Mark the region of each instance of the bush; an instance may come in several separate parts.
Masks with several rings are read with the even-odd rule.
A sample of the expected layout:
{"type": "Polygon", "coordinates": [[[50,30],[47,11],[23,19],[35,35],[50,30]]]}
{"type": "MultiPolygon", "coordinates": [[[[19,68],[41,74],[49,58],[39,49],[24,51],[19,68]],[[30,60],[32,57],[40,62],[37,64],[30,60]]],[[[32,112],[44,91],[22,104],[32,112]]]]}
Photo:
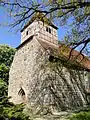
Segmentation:
{"type": "Polygon", "coordinates": [[[77,113],[71,116],[70,119],[71,120],[90,120],[90,111],[86,112],[83,112],[77,113]]]}
{"type": "Polygon", "coordinates": [[[29,120],[29,117],[27,116],[23,113],[24,105],[22,104],[18,104],[20,105],[15,105],[7,107],[4,107],[3,110],[3,116],[11,120],[29,120]]]}

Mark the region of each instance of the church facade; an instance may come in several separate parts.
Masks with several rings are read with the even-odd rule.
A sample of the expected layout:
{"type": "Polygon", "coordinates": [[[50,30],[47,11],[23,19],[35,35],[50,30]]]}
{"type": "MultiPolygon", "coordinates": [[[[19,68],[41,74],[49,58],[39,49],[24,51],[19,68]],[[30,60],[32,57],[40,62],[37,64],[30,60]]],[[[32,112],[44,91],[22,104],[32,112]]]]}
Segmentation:
{"type": "MultiPolygon", "coordinates": [[[[11,97],[10,101],[16,104],[18,104],[23,103],[28,104],[36,109],[44,107],[49,109],[53,114],[53,111],[57,110],[58,111],[76,108],[78,107],[85,106],[89,103],[88,94],[89,96],[89,86],[88,81],[89,78],[86,71],[89,70],[90,66],[90,61],[86,59],[86,61],[82,62],[81,66],[77,65],[74,61],[67,62],[66,58],[62,53],[63,49],[65,54],[66,56],[67,50],[62,48],[63,45],[58,44],[57,27],[52,24],[46,24],[39,20],[34,20],[33,22],[26,24],[24,28],[21,31],[21,43],[17,48],[17,50],[12,63],[9,75],[9,79],[8,96],[12,96],[11,97]],[[60,51],[61,48],[61,53],[60,51]]],[[[73,55],[73,56],[78,54],[78,52],[74,50],[73,55]]],[[[77,63],[79,64],[78,61],[80,62],[78,59],[77,63]]]]}

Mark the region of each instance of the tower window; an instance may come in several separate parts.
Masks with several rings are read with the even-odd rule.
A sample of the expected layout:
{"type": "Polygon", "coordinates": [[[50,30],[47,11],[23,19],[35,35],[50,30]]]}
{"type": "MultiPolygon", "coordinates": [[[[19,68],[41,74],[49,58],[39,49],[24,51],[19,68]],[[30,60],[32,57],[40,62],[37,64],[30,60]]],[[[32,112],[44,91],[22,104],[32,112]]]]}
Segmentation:
{"type": "Polygon", "coordinates": [[[48,32],[48,27],[46,27],[46,31],[48,32]]]}
{"type": "Polygon", "coordinates": [[[46,27],[46,31],[50,33],[51,35],[51,29],[48,27],[46,27]]]}
{"type": "Polygon", "coordinates": [[[51,29],[49,27],[49,33],[51,33],[51,29]]]}
{"type": "Polygon", "coordinates": [[[28,31],[27,30],[26,35],[28,35],[28,31]]]}

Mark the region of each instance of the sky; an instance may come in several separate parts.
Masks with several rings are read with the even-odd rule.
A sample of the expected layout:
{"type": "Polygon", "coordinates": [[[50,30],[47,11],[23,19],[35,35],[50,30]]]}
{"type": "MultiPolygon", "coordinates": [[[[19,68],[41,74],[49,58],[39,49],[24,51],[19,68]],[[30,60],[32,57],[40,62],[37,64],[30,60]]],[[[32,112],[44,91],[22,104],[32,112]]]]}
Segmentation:
{"type": "MultiPolygon", "coordinates": [[[[0,25],[1,23],[0,28],[0,44],[6,44],[10,46],[15,48],[20,44],[21,40],[21,35],[20,31],[16,32],[15,29],[10,30],[10,27],[3,25],[4,24],[10,23],[10,21],[8,17],[7,17],[5,12],[3,8],[0,8],[0,25]]],[[[58,32],[58,37],[59,35],[58,39],[61,40],[64,38],[65,32],[66,34],[65,28],[61,27],[60,26],[57,32],[58,32]]]]}

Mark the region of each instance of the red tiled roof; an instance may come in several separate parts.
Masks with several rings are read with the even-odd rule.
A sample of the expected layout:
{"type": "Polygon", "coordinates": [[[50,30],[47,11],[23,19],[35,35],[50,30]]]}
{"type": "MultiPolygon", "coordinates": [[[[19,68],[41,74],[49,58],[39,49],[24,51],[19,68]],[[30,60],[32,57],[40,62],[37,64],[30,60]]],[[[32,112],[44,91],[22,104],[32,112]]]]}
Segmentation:
{"type": "Polygon", "coordinates": [[[74,50],[73,50],[69,47],[63,44],[60,44],[56,45],[52,43],[45,41],[39,40],[39,41],[44,48],[47,49],[52,49],[50,50],[55,51],[55,54],[53,54],[60,57],[64,57],[63,58],[72,62],[75,64],[80,64],[81,66],[82,67],[88,70],[90,70],[90,61],[88,57],[84,55],[79,53],[78,51],[74,50]]]}
{"type": "Polygon", "coordinates": [[[75,61],[79,63],[86,68],[90,70],[90,61],[88,57],[75,50],[71,50],[73,49],[69,47],[64,45],[59,45],[59,51],[61,54],[61,51],[65,51],[62,53],[64,57],[65,55],[67,58],[68,59],[72,60],[70,61],[75,61]]]}

